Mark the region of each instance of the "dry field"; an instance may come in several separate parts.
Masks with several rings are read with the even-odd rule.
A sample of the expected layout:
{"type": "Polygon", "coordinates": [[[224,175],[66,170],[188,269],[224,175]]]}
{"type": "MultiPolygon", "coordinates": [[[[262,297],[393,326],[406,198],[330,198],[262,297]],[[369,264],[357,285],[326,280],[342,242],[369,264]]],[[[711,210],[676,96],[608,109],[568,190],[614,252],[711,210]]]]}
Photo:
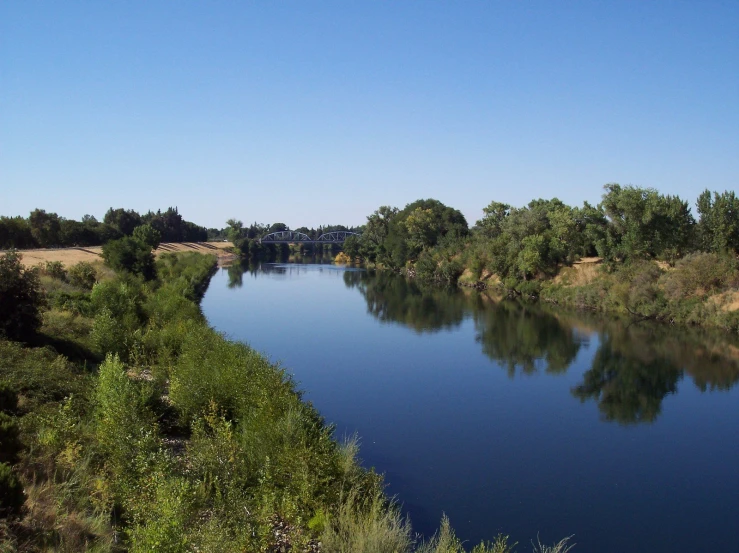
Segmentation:
{"type": "MultiPolygon", "coordinates": [[[[34,266],[40,264],[44,264],[48,261],[59,261],[67,267],[83,261],[92,262],[101,260],[102,247],[97,245],[92,247],[82,247],[55,249],[38,249],[20,250],[23,264],[27,266],[34,266]]],[[[229,242],[189,242],[185,243],[162,243],[155,251],[155,256],[164,253],[183,252],[192,251],[217,255],[219,258],[227,258],[232,255],[224,250],[233,245],[229,242]]]]}

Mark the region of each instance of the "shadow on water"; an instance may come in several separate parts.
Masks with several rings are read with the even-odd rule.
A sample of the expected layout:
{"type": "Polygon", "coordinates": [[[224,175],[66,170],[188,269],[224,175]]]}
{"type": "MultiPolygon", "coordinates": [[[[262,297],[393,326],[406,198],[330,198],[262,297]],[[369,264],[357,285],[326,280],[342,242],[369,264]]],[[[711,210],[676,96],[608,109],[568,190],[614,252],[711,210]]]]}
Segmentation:
{"type": "MultiPolygon", "coordinates": [[[[688,377],[700,391],[728,391],[739,382],[739,339],[721,332],[692,328],[680,328],[649,322],[634,323],[628,320],[604,317],[510,300],[498,300],[482,293],[427,285],[386,272],[377,272],[336,267],[347,289],[356,289],[364,298],[368,313],[381,322],[400,324],[420,334],[454,330],[469,318],[474,322],[476,340],[485,355],[506,371],[509,377],[565,374],[585,345],[598,343],[590,367],[583,373],[581,381],[571,389],[572,396],[582,402],[595,401],[603,420],[627,425],[654,422],[660,415],[663,401],[668,395],[677,393],[679,382],[688,377]]],[[[229,287],[241,286],[245,272],[283,275],[288,271],[309,270],[299,264],[242,264],[228,267],[229,287]]],[[[308,258],[306,262],[321,261],[308,258]]]]}

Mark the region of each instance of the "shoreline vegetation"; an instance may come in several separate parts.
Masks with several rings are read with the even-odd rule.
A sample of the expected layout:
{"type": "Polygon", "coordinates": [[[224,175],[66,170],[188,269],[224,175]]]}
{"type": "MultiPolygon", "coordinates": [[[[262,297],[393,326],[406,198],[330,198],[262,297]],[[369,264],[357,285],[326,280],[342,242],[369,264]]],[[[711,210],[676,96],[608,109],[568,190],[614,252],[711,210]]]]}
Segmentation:
{"type": "Polygon", "coordinates": [[[418,200],[401,209],[383,206],[368,217],[360,237],[347,239],[337,261],[345,263],[357,262],[432,283],[494,290],[504,295],[569,307],[625,315],[640,320],[650,319],[672,324],[706,325],[739,333],[739,199],[732,190],[723,193],[704,191],[696,201],[698,220],[694,218],[688,203],[675,196],[663,195],[652,189],[606,184],[599,206],[570,207],[557,199],[532,201],[521,209],[494,201],[483,209],[485,216],[470,229],[462,213],[435,200],[418,200]]]}
{"type": "MultiPolygon", "coordinates": [[[[209,327],[198,306],[217,264],[216,256],[197,253],[166,253],[155,259],[149,244],[133,238],[110,241],[103,248],[104,263],[48,264],[41,268],[23,267],[20,252],[10,251],[0,258],[1,314],[0,339],[0,549],[4,552],[76,551],[119,552],[260,551],[434,553],[466,551],[444,516],[438,533],[424,541],[414,535],[397,502],[385,495],[382,475],[360,465],[356,436],[338,444],[332,431],[312,405],[304,401],[289,375],[243,343],[233,342],[209,327]]],[[[476,553],[513,551],[515,546],[503,535],[471,549],[476,553]]],[[[535,545],[534,551],[568,551],[568,539],[552,546],[535,545]]]]}

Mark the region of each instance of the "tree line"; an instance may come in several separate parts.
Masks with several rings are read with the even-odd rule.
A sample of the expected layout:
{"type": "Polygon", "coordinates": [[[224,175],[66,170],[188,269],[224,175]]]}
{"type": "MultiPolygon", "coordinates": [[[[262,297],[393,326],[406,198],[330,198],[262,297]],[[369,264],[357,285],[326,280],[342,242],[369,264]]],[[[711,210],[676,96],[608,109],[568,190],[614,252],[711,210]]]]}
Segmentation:
{"type": "Polygon", "coordinates": [[[0,216],[0,249],[15,249],[98,246],[125,237],[132,237],[139,227],[146,226],[151,228],[138,232],[146,234],[158,233],[159,241],[168,242],[188,242],[204,241],[208,239],[207,229],[184,219],[179,213],[177,207],[171,207],[164,211],[148,212],[142,215],[135,211],[111,207],[106,213],[101,223],[93,215],[85,215],[79,221],[62,217],[55,213],[39,209],[33,210],[27,218],[0,216]]]}
{"type": "Polygon", "coordinates": [[[494,200],[483,209],[484,215],[471,229],[460,212],[435,200],[418,200],[401,209],[383,206],[369,216],[360,237],[347,240],[343,248],[350,257],[422,277],[453,283],[468,268],[477,279],[485,271],[496,274],[511,288],[553,276],[563,266],[583,257],[598,256],[611,263],[650,259],[673,263],[693,252],[736,255],[739,250],[739,200],[733,191],[718,192],[704,191],[696,200],[697,220],[687,202],[678,196],[664,195],[651,188],[606,184],[600,204],[594,206],[586,202],[580,207],[570,207],[558,199],[536,199],[519,208],[494,200]]]}

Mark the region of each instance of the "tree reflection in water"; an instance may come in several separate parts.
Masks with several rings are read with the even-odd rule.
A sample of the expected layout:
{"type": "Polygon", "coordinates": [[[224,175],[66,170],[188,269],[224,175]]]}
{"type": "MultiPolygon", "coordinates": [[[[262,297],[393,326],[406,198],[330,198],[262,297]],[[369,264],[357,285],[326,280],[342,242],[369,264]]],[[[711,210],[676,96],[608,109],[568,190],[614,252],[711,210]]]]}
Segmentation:
{"type": "MultiPolygon", "coordinates": [[[[635,324],[631,321],[551,308],[509,300],[495,301],[481,293],[468,293],[459,289],[425,285],[388,272],[376,272],[352,269],[344,271],[342,278],[346,287],[357,289],[365,299],[368,313],[383,323],[399,323],[419,333],[430,333],[458,328],[467,317],[474,319],[476,340],[489,358],[506,370],[509,376],[541,374],[562,374],[567,371],[584,345],[597,335],[599,344],[588,369],[582,374],[582,381],[570,390],[572,395],[584,402],[592,400],[596,402],[604,420],[626,424],[651,423],[658,418],[665,397],[678,391],[678,384],[687,374],[701,391],[727,391],[739,382],[739,340],[724,333],[691,328],[677,328],[661,324],[644,322],[635,324]]],[[[260,267],[245,265],[229,267],[229,286],[242,286],[241,274],[246,270],[283,275],[287,266],[264,265],[260,267]]]]}
{"type": "Polygon", "coordinates": [[[417,332],[434,332],[459,326],[465,318],[466,302],[464,297],[457,289],[434,286],[425,286],[415,281],[402,278],[389,272],[369,273],[371,272],[352,272],[350,277],[345,273],[345,284],[350,287],[357,287],[366,300],[368,312],[382,322],[396,322],[413,329],[417,332]]]}
{"type": "Polygon", "coordinates": [[[668,395],[677,392],[677,385],[687,373],[701,391],[714,390],[728,390],[739,381],[739,351],[731,336],[703,329],[677,328],[651,323],[628,324],[621,321],[610,320],[601,323],[601,344],[593,359],[591,368],[583,376],[583,382],[572,390],[573,395],[583,401],[590,399],[596,400],[605,420],[628,424],[653,422],[659,416],[663,399],[668,395]]]}
{"type": "Polygon", "coordinates": [[[543,365],[546,372],[552,374],[564,373],[574,360],[582,344],[587,338],[579,335],[573,327],[562,324],[557,318],[534,306],[526,306],[514,301],[502,301],[485,307],[475,312],[476,341],[482,344],[483,351],[488,357],[506,367],[510,377],[514,377],[517,371],[530,375],[535,373],[543,365]]]}
{"type": "Polygon", "coordinates": [[[660,413],[662,401],[666,395],[676,392],[681,373],[672,362],[664,358],[657,358],[645,362],[632,355],[625,355],[613,347],[612,337],[607,337],[601,344],[593,359],[591,369],[585,372],[582,383],[571,390],[573,395],[583,401],[595,399],[605,420],[625,424],[653,422],[660,413]]]}

